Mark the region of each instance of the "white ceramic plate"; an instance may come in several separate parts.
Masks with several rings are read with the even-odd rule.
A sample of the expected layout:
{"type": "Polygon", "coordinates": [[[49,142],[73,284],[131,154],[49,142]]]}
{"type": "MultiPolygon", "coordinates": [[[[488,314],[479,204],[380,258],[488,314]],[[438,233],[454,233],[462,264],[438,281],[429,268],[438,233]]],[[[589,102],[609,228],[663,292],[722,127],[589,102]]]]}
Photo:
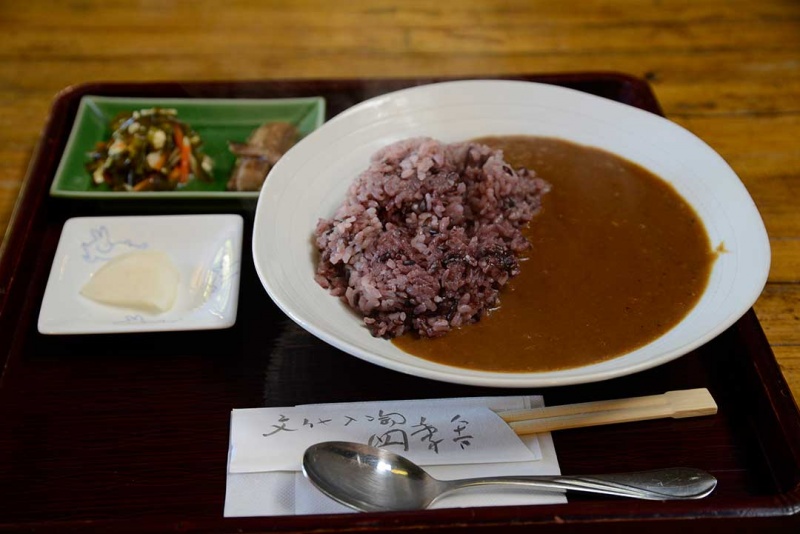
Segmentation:
{"type": "Polygon", "coordinates": [[[526,82],[485,80],[441,83],[404,90],[365,101],[334,118],[291,150],[274,168],[260,195],[255,220],[253,250],[256,269],[269,295],[288,316],[317,337],[359,358],[405,373],[448,382],[503,387],[541,387],[591,382],[634,373],[668,362],[712,339],[742,316],[757,299],[767,279],[770,260],[769,243],[763,222],[750,196],[734,172],[716,152],[687,130],[654,114],[602,98],[560,87],[526,82]],[[566,370],[535,373],[502,373],[471,370],[438,364],[405,353],[386,340],[373,338],[354,313],[316,284],[312,235],[318,218],[331,216],[356,176],[367,167],[370,156],[381,147],[404,138],[425,135],[450,143],[480,136],[513,134],[551,136],[604,149],[641,165],[671,183],[701,216],[714,246],[724,244],[725,252],[715,263],[707,289],[696,307],[675,327],[657,340],[632,352],[604,362],[566,370]]]}
{"type": "Polygon", "coordinates": [[[239,286],[243,221],[240,215],[177,215],[163,216],[82,217],[69,219],[64,225],[47,284],[39,316],[38,329],[42,334],[73,334],[118,333],[211,329],[230,328],[236,321],[239,286]],[[82,296],[80,290],[100,267],[111,258],[138,250],[157,250],[167,253],[181,275],[175,303],[170,310],[159,315],[101,304],[82,296]]]}

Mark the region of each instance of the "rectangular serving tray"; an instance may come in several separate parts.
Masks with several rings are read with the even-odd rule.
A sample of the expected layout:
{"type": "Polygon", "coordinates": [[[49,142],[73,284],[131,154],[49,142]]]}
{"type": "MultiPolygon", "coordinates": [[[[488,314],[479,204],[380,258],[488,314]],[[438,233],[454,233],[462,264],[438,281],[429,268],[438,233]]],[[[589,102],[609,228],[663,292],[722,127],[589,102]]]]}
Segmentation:
{"type": "MultiPolygon", "coordinates": [[[[328,118],[373,95],[440,80],[325,80],[193,83],[89,84],[68,88],[57,97],[27,174],[0,261],[0,532],[396,532],[413,530],[530,532],[587,531],[637,532],[770,530],[800,532],[800,414],[752,309],[718,338],[677,361],[631,376],[588,385],[518,391],[522,394],[542,394],[549,405],[661,393],[673,389],[708,387],[720,407],[717,415],[695,419],[663,420],[555,432],[554,439],[563,474],[584,474],[688,465],[708,470],[719,479],[718,489],[705,500],[662,502],[570,495],[568,504],[349,515],[224,519],[223,512],[230,409],[238,408],[368,400],[492,395],[508,395],[509,391],[433,382],[383,369],[337,351],[300,329],[277,309],[258,282],[249,248],[255,204],[247,199],[132,202],[50,197],[48,191],[83,96],[186,98],[325,98],[328,118]],[[61,227],[70,216],[184,213],[240,213],[246,221],[237,325],[227,330],[114,335],[46,336],[37,333],[36,320],[61,227]]],[[[660,114],[661,110],[648,84],[636,78],[614,73],[514,76],[578,89],[660,114]]]]}

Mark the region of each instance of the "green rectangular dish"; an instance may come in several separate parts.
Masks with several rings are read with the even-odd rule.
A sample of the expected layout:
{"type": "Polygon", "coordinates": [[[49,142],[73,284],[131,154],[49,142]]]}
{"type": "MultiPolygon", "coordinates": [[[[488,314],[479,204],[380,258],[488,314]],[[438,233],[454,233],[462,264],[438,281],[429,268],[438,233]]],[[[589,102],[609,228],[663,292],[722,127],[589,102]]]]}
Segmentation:
{"type": "Polygon", "coordinates": [[[253,130],[266,122],[287,121],[297,125],[302,139],[325,122],[325,100],[321,97],[277,99],[237,99],[139,98],[84,96],[81,100],[73,126],[50,189],[51,196],[73,198],[125,199],[210,198],[256,198],[259,192],[226,191],[226,185],[236,159],[228,148],[228,141],[244,142],[253,130]],[[95,186],[85,166],[88,156],[98,142],[107,140],[111,134],[110,122],[117,114],[155,107],[177,109],[178,118],[192,127],[202,138],[204,152],[214,160],[213,182],[190,181],[183,189],[173,191],[125,192],[112,191],[105,185],[95,186]]]}

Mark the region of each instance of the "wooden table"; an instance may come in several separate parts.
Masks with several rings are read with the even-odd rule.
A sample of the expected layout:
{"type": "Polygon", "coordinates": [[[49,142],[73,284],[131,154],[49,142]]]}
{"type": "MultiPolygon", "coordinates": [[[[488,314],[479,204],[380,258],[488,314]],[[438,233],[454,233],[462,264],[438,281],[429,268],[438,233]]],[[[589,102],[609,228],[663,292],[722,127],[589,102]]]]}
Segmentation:
{"type": "Polygon", "coordinates": [[[231,80],[310,78],[459,76],[604,70],[628,73],[649,80],[667,117],[694,132],[719,152],[741,177],[763,215],[771,241],[773,257],[770,279],[755,308],[796,400],[800,398],[800,213],[798,209],[800,154],[800,4],[792,0],[737,1],[717,0],[682,0],[662,3],[631,0],[580,3],[580,8],[561,1],[372,2],[261,2],[111,3],[90,1],[0,3],[0,228],[6,230],[25,170],[55,94],[69,85],[88,81],[231,80]]]}
{"type": "Polygon", "coordinates": [[[800,4],[791,0],[751,1],[681,1],[650,5],[637,0],[582,3],[580,9],[563,2],[373,2],[364,0],[334,6],[328,2],[274,2],[240,1],[224,7],[218,2],[116,4],[96,1],[0,3],[0,227],[5,232],[28,162],[55,94],[69,85],[88,81],[213,80],[342,77],[458,76],[603,70],[621,71],[650,81],[667,117],[702,137],[728,161],[748,188],[764,218],[771,241],[773,257],[770,279],[755,309],[796,399],[800,398],[800,289],[800,212],[798,208],[800,113],[800,4]]]}
{"type": "MultiPolygon", "coordinates": [[[[800,338],[798,300],[800,273],[800,216],[796,207],[800,162],[800,4],[793,0],[735,1],[716,0],[656,2],[625,0],[602,2],[499,2],[462,0],[458,2],[300,2],[158,2],[114,3],[92,1],[48,2],[34,0],[26,3],[0,3],[0,226],[6,230],[28,164],[56,94],[69,85],[92,81],[183,81],[411,77],[459,77],[591,71],[616,71],[640,77],[651,85],[667,117],[694,132],[721,153],[743,180],[763,215],[772,244],[773,260],[769,283],[754,307],[796,400],[800,398],[800,338]]],[[[106,384],[99,395],[113,398],[113,384],[106,384]]],[[[194,389],[176,389],[175,397],[194,395],[194,389]]],[[[147,350],[145,342],[125,349],[130,352],[147,350]]],[[[49,380],[59,380],[61,367],[55,365],[49,380]]],[[[34,364],[22,371],[39,380],[34,364]]],[[[150,435],[130,447],[148,447],[150,435]]],[[[70,415],[79,416],[80,406],[72,406],[70,415]]],[[[708,430],[697,421],[698,436],[708,430]]],[[[51,340],[40,341],[45,354],[51,340]]],[[[153,404],[154,411],[160,399],[143,399],[153,404]]],[[[261,378],[242,371],[251,381],[261,378]]],[[[207,500],[219,502],[216,492],[207,500]]],[[[79,351],[80,340],[70,346],[79,351]]]]}

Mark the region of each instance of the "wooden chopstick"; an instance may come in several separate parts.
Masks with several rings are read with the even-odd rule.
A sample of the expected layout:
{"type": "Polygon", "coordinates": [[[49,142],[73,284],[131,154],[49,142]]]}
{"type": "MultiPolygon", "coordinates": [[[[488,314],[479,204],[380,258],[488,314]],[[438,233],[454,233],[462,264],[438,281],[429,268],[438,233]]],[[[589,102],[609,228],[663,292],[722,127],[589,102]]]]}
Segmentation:
{"type": "Polygon", "coordinates": [[[717,414],[717,406],[709,391],[704,388],[673,391],[658,395],[555,406],[536,409],[503,411],[498,413],[518,435],[523,435],[572,428],[638,421],[668,417],[681,418],[717,414]]]}

